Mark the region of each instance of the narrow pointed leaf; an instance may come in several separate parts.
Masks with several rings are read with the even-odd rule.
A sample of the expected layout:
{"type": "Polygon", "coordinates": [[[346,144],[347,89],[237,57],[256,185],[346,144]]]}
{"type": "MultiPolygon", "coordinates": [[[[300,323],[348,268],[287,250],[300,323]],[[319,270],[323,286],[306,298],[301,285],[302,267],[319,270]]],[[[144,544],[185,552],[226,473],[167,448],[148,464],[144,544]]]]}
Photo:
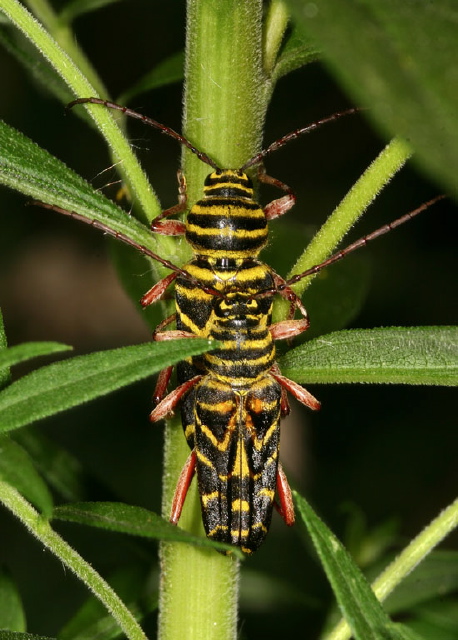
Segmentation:
{"type": "MultiPolygon", "coordinates": [[[[0,183],[23,193],[31,198],[75,212],[91,220],[96,220],[123,234],[142,245],[154,247],[154,239],[148,228],[133,218],[104,196],[62,162],[37,145],[22,134],[0,121],[0,183]]],[[[43,211],[37,208],[37,215],[43,215],[43,211]]]]}
{"type": "Polygon", "coordinates": [[[417,160],[438,180],[457,192],[456,169],[458,162],[458,97],[455,71],[458,66],[458,41],[456,37],[456,26],[458,19],[458,6],[454,0],[436,0],[432,2],[399,2],[395,0],[345,0],[318,0],[312,4],[297,0],[286,0],[295,22],[322,52],[322,58],[358,103],[370,108],[368,115],[376,121],[380,129],[389,136],[400,135],[409,141],[418,153],[417,160]]]}
{"type": "Polygon", "coordinates": [[[427,556],[396,588],[387,598],[384,604],[387,611],[391,614],[403,612],[407,612],[415,607],[421,606],[429,601],[442,600],[447,596],[458,591],[458,552],[448,551],[434,551],[427,556]]]}
{"type": "Polygon", "coordinates": [[[456,597],[446,598],[442,598],[438,597],[434,602],[426,603],[412,610],[409,616],[409,625],[422,639],[443,640],[456,640],[458,625],[458,610],[456,597]]]}
{"type": "Polygon", "coordinates": [[[191,543],[200,546],[209,547],[221,550],[232,550],[236,556],[243,557],[242,552],[228,545],[215,542],[205,537],[201,537],[190,534],[171,524],[155,513],[140,507],[119,503],[107,502],[95,502],[91,503],[78,503],[54,508],[53,518],[88,525],[123,533],[156,539],[191,543]]]}
{"type": "MultiPolygon", "coordinates": [[[[113,640],[120,637],[124,638],[123,634],[113,617],[109,615],[101,613],[93,623],[82,628],[80,633],[71,634],[64,634],[61,629],[59,633],[59,640],[87,640],[88,638],[100,640],[113,640]]],[[[145,615],[144,608],[135,603],[131,603],[128,597],[123,598],[127,603],[129,610],[140,623],[145,615]]],[[[156,607],[151,610],[154,611],[156,607]]]]}
{"type": "MultiPolygon", "coordinates": [[[[0,365],[0,390],[4,388],[10,381],[10,372],[9,365],[0,365]]],[[[3,320],[3,316],[0,309],[0,356],[6,350],[7,346],[7,341],[5,333],[3,320]]]]}
{"type": "Polygon", "coordinates": [[[119,1],[121,0],[72,0],[66,4],[59,16],[60,22],[67,24],[71,23],[77,17],[99,9],[119,1]]]}
{"type": "Polygon", "coordinates": [[[167,85],[182,81],[184,76],[184,51],[179,51],[158,64],[148,73],[139,80],[136,84],[119,96],[117,100],[120,104],[124,105],[131,101],[134,97],[151,90],[167,85]]]}
{"type": "Polygon", "coordinates": [[[62,104],[66,104],[74,97],[68,86],[63,79],[54,68],[49,65],[47,60],[37,50],[25,36],[21,33],[9,21],[0,28],[0,43],[27,71],[40,86],[44,90],[54,95],[62,104]]]}
{"type": "Polygon", "coordinates": [[[62,447],[47,437],[37,429],[18,429],[14,434],[14,441],[24,448],[33,460],[35,466],[47,483],[66,501],[77,501],[83,499],[85,483],[87,479],[83,471],[82,466],[79,460],[62,447]]]}
{"type": "Polygon", "coordinates": [[[109,612],[116,620],[127,637],[133,640],[146,640],[146,636],[133,615],[109,585],[80,554],[76,551],[58,534],[51,528],[49,521],[44,518],[12,487],[7,483],[0,480],[0,499],[6,508],[10,510],[39,541],[47,548],[86,585],[100,600],[109,612]]]}
{"type": "Polygon", "coordinates": [[[318,517],[303,497],[294,492],[299,513],[308,530],[341,609],[357,640],[401,640],[406,638],[398,628],[393,625],[360,570],[351,558],[343,546],[328,528],[318,517]]]}
{"type": "MultiPolygon", "coordinates": [[[[91,594],[72,617],[59,632],[59,640],[86,640],[91,637],[100,640],[111,640],[120,636],[122,632],[112,617],[107,614],[105,609],[98,599],[91,594]]],[[[106,580],[122,600],[128,604],[130,610],[135,612],[137,619],[141,620],[143,616],[157,609],[157,600],[154,595],[149,593],[149,567],[145,564],[132,564],[122,567],[106,580]],[[141,602],[140,607],[135,603],[141,602]]]]}
{"type": "Polygon", "coordinates": [[[57,640],[56,638],[52,638],[47,636],[40,636],[32,634],[20,632],[16,632],[10,631],[0,630],[0,640],[57,640]]]}
{"type": "MultiPolygon", "coordinates": [[[[85,57],[76,45],[71,37],[65,39],[65,51],[24,6],[17,0],[0,0],[0,8],[10,19],[14,24],[30,41],[53,68],[59,73],[74,95],[84,97],[102,95],[106,95],[106,91],[98,77],[85,57]]],[[[113,151],[114,162],[122,161],[122,172],[136,201],[142,208],[145,219],[150,219],[159,213],[160,206],[156,197],[127,140],[111,115],[104,109],[98,109],[91,107],[86,108],[113,151]]],[[[50,10],[45,21],[55,23],[55,18],[50,10]]]]}
{"type": "Polygon", "coordinates": [[[314,43],[303,35],[297,28],[293,28],[292,32],[285,44],[282,50],[278,60],[275,66],[273,75],[274,81],[291,72],[319,59],[320,53],[314,43]]]}
{"type": "Polygon", "coordinates": [[[458,384],[458,327],[425,327],[405,328],[392,327],[380,329],[342,331],[323,336],[292,350],[279,360],[283,374],[301,383],[366,383],[443,385],[452,386],[458,384]]]}
{"type": "Polygon", "coordinates": [[[394,636],[400,640],[426,640],[426,637],[415,632],[414,630],[403,624],[397,623],[392,623],[390,627],[392,631],[397,636],[394,636]]]}
{"type": "Polygon", "coordinates": [[[0,436],[0,479],[8,483],[13,486],[44,515],[49,517],[52,511],[53,505],[53,499],[45,483],[37,471],[30,456],[21,446],[6,436],[0,436]]]}
{"type": "Polygon", "coordinates": [[[7,348],[1,351],[0,352],[0,369],[4,367],[9,367],[36,357],[73,350],[71,346],[55,342],[31,342],[7,348]]]}
{"type": "Polygon", "coordinates": [[[19,593],[10,575],[2,569],[0,572],[0,628],[20,632],[25,631],[26,627],[25,615],[19,593]]]}
{"type": "Polygon", "coordinates": [[[215,348],[215,343],[199,339],[192,339],[150,343],[95,353],[90,355],[80,356],[39,369],[13,383],[0,394],[0,432],[6,432],[103,395],[133,382],[149,376],[174,363],[185,358],[202,352],[211,347],[215,348]]]}

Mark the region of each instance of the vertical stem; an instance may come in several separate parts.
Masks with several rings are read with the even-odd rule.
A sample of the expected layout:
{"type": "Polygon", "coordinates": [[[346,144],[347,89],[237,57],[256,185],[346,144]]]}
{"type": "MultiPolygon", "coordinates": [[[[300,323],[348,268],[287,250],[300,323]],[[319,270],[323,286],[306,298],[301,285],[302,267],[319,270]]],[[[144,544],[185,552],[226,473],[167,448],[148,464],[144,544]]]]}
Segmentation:
{"type": "MultiPolygon", "coordinates": [[[[262,36],[262,0],[188,0],[186,81],[184,133],[195,145],[209,155],[222,167],[239,167],[259,149],[266,106],[261,56],[262,36]]],[[[236,637],[236,620],[238,563],[233,558],[185,545],[163,543],[161,551],[161,580],[159,636],[162,640],[182,639],[184,633],[187,639],[225,640],[236,637]]],[[[176,423],[168,426],[166,436],[164,481],[164,512],[168,514],[175,484],[180,470],[189,453],[180,425],[176,423]]],[[[211,169],[185,150],[184,161],[188,197],[190,204],[202,197],[203,181],[211,169]]],[[[198,494],[193,482],[179,525],[193,532],[203,532],[198,494]]]]}

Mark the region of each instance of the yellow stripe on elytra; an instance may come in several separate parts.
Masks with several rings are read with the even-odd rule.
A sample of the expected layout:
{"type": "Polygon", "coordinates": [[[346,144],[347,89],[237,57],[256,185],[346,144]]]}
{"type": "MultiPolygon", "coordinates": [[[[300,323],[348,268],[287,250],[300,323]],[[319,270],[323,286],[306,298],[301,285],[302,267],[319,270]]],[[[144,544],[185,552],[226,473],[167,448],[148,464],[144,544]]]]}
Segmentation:
{"type": "Polygon", "coordinates": [[[257,495],[261,497],[266,497],[270,500],[273,501],[275,496],[275,491],[271,489],[265,488],[263,488],[259,491],[258,491],[257,495]]]}
{"type": "Polygon", "coordinates": [[[250,476],[254,482],[262,479],[263,474],[266,470],[269,465],[277,463],[278,453],[274,452],[264,463],[263,469],[260,473],[256,474],[250,474],[250,476]]]}
{"type": "Polygon", "coordinates": [[[206,411],[209,411],[221,414],[225,414],[232,411],[235,407],[235,403],[231,400],[227,400],[217,403],[206,403],[199,400],[199,408],[200,408],[206,411]]]}
{"type": "Polygon", "coordinates": [[[207,466],[211,468],[215,468],[212,462],[202,453],[200,449],[197,448],[195,449],[198,460],[207,466]]]}
{"type": "Polygon", "coordinates": [[[232,477],[247,477],[250,473],[250,469],[246,452],[245,448],[239,440],[237,443],[236,454],[234,462],[232,468],[232,477]]]}
{"type": "Polygon", "coordinates": [[[227,429],[224,439],[220,441],[216,437],[210,429],[205,425],[200,426],[202,432],[212,444],[216,448],[220,451],[226,451],[228,447],[229,442],[232,436],[233,430],[231,429],[227,429]]]}
{"type": "Polygon", "coordinates": [[[207,536],[211,538],[212,537],[216,536],[219,531],[226,531],[228,530],[228,526],[224,525],[217,525],[216,527],[207,533],[207,536]]]}
{"type": "Polygon", "coordinates": [[[209,502],[219,499],[220,500],[225,500],[226,498],[225,496],[220,494],[220,492],[216,491],[214,491],[214,492],[206,494],[201,494],[201,500],[204,507],[207,507],[209,502]]]}
{"type": "Polygon", "coordinates": [[[232,501],[232,510],[234,511],[249,512],[250,510],[250,506],[247,500],[236,499],[232,501]]]}

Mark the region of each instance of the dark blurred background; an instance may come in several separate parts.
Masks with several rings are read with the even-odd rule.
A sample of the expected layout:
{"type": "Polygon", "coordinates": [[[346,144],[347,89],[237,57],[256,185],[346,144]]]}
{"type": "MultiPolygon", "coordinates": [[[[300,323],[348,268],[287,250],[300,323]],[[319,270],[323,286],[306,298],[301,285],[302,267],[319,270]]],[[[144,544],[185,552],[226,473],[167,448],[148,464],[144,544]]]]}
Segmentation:
{"type": "MultiPolygon", "coordinates": [[[[348,535],[349,523],[361,512],[369,530],[389,521],[398,523],[398,541],[401,545],[419,531],[453,499],[458,479],[456,460],[457,433],[450,389],[391,386],[315,386],[310,389],[323,403],[318,416],[297,407],[282,429],[282,458],[292,484],[303,493],[342,540],[348,535]]],[[[78,354],[149,340],[150,330],[119,286],[102,235],[75,222],[24,204],[27,198],[2,188],[0,192],[0,301],[10,345],[33,340],[57,340],[72,345],[78,354]]],[[[115,499],[160,511],[162,426],[147,423],[153,381],[149,380],[65,414],[38,423],[35,427],[81,459],[90,479],[87,496],[94,500],[115,499]]],[[[368,294],[360,313],[350,322],[352,327],[453,324],[454,264],[456,212],[450,203],[442,203],[397,231],[371,244],[361,259],[368,276],[368,294]]],[[[385,143],[362,117],[354,116],[325,127],[268,158],[267,172],[291,185],[298,194],[297,207],[273,227],[266,260],[285,275],[290,264],[293,242],[300,246],[325,219],[385,143]]],[[[293,633],[306,625],[311,639],[320,626],[329,589],[300,526],[288,531],[275,515],[271,535],[256,556],[245,563],[246,579],[241,614],[242,637],[293,633]],[[267,577],[279,578],[286,587],[277,592],[267,577]]],[[[128,0],[78,19],[75,25],[78,40],[115,99],[155,65],[184,46],[184,2],[128,0]]],[[[99,188],[116,179],[113,171],[98,176],[109,164],[108,153],[95,132],[73,114],[66,115],[62,105],[45,94],[4,50],[0,49],[0,117],[68,164],[99,188]]],[[[8,515],[2,512],[0,561],[7,565],[18,583],[28,614],[30,631],[53,635],[86,597],[85,590],[8,515]],[[53,610],[52,627],[47,618],[53,610]]],[[[279,81],[267,118],[266,144],[297,127],[352,105],[323,66],[318,62],[279,81]]],[[[352,233],[354,239],[414,208],[441,190],[411,165],[396,177],[352,233]]],[[[60,525],[59,529],[105,576],[121,561],[155,559],[155,546],[107,533],[60,525]]],[[[131,136],[165,208],[176,202],[176,171],[181,153],[175,142],[130,122],[131,136]]],[[[137,98],[129,105],[180,131],[182,86],[176,83],[137,98]]]]}

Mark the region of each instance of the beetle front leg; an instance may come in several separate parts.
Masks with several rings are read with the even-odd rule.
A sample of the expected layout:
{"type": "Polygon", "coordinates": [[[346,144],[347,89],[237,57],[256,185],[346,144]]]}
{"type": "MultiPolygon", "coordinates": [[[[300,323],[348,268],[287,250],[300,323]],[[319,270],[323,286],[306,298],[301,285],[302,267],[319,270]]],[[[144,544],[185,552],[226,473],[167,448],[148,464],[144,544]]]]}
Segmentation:
{"type": "Polygon", "coordinates": [[[164,220],[166,217],[180,213],[186,210],[187,202],[186,181],[184,175],[180,169],[177,173],[179,189],[178,190],[178,203],[172,207],[165,210],[158,216],[151,221],[150,227],[152,232],[170,236],[185,235],[186,226],[185,223],[179,220],[164,220]]]}

